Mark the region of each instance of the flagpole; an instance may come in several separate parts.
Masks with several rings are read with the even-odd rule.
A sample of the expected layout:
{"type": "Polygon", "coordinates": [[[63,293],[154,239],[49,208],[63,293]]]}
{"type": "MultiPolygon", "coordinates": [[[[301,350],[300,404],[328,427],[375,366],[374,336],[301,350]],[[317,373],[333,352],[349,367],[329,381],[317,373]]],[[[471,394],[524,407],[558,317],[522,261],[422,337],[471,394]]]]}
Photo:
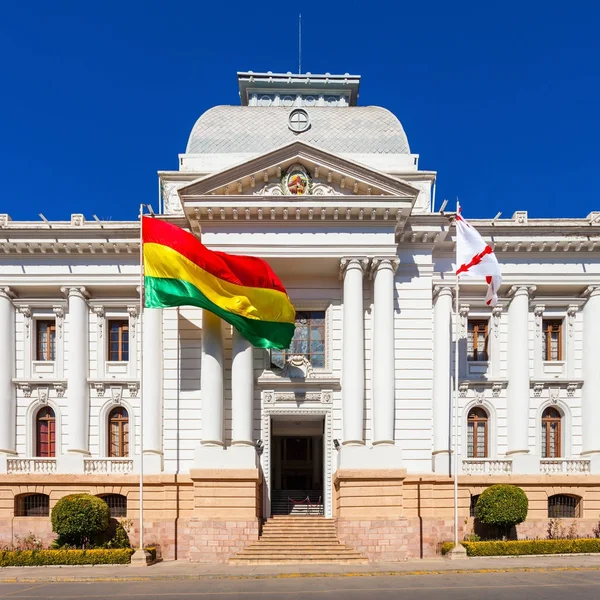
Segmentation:
{"type": "Polygon", "coordinates": [[[139,363],[139,377],[140,381],[139,392],[140,420],[139,433],[140,431],[140,451],[139,474],[139,547],[142,552],[144,549],[144,529],[143,494],[144,490],[143,485],[144,464],[143,435],[143,426],[144,422],[143,411],[143,361],[144,299],[144,276],[143,253],[143,215],[144,205],[140,203],[140,210],[139,214],[140,222],[140,271],[139,290],[140,312],[140,321],[138,326],[139,344],[140,350],[139,354],[140,358],[139,363]]]}
{"type": "MultiPolygon", "coordinates": [[[[453,464],[454,518],[454,546],[458,548],[458,463],[458,400],[459,378],[459,285],[460,277],[457,273],[455,285],[455,307],[454,332],[455,336],[454,373],[453,408],[452,412],[453,416],[453,446],[452,450],[453,464]]],[[[459,214],[460,210],[460,206],[457,198],[457,204],[456,213],[459,214]]]]}

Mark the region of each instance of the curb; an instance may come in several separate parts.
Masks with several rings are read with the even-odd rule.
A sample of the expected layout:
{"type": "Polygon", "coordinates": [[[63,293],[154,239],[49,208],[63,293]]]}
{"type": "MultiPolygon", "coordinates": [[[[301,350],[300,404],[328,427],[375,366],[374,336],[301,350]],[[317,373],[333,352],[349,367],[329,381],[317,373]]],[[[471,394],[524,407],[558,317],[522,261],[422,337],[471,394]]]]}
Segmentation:
{"type": "Polygon", "coordinates": [[[553,572],[576,571],[600,571],[600,567],[518,567],[496,568],[466,569],[440,569],[404,571],[345,572],[341,573],[329,572],[302,573],[246,574],[233,575],[221,574],[177,575],[138,576],[125,577],[121,576],[110,577],[94,576],[68,576],[26,577],[0,578],[0,584],[31,583],[56,583],[131,582],[160,581],[184,581],[210,579],[215,580],[254,580],[277,579],[316,578],[376,577],[396,577],[403,576],[485,574],[520,572],[553,572]]]}

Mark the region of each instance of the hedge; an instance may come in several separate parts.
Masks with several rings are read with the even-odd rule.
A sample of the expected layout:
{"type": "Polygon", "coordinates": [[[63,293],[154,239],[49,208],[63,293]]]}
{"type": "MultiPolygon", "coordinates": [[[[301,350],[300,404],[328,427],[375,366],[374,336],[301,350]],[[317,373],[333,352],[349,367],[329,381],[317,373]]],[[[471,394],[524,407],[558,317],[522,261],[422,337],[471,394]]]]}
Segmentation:
{"type": "Polygon", "coordinates": [[[129,549],[102,549],[80,550],[64,550],[60,549],[50,550],[8,550],[0,551],[0,567],[19,566],[69,565],[123,564],[128,564],[135,550],[129,549]]]}
{"type": "MultiPolygon", "coordinates": [[[[467,555],[471,557],[492,556],[507,556],[530,555],[585,553],[600,553],[600,539],[592,538],[590,539],[578,539],[524,540],[498,541],[470,542],[460,542],[467,549],[467,555]]],[[[442,547],[442,554],[446,554],[454,546],[453,542],[443,542],[442,547]]]]}

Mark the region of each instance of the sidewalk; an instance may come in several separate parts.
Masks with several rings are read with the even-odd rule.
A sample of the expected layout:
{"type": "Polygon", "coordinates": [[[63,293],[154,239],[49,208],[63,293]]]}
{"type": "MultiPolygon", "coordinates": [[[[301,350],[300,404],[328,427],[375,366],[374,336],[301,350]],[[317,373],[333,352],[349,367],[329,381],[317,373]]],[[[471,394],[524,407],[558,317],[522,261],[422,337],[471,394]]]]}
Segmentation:
{"type": "Polygon", "coordinates": [[[186,561],[174,561],[162,562],[150,567],[135,567],[127,565],[115,565],[48,567],[14,567],[0,568],[0,583],[31,582],[53,582],[132,581],[217,578],[263,578],[318,577],[383,576],[403,576],[445,573],[472,573],[540,570],[579,570],[600,569],[600,555],[556,555],[528,557],[489,557],[450,561],[445,559],[413,560],[400,563],[378,563],[359,565],[340,565],[318,564],[233,566],[220,564],[199,564],[186,561]]]}

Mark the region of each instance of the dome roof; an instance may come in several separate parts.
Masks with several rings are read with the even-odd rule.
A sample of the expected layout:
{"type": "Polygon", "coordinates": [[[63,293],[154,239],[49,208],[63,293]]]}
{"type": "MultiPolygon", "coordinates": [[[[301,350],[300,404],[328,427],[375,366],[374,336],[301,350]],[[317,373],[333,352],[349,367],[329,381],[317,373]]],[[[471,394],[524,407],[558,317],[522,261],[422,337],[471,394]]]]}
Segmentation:
{"type": "Polygon", "coordinates": [[[250,153],[261,154],[287,144],[298,139],[332,153],[355,154],[410,154],[409,144],[401,122],[389,111],[377,106],[357,107],[317,107],[305,108],[310,121],[310,128],[302,133],[295,133],[288,128],[288,117],[294,107],[217,106],[205,112],[196,122],[189,137],[186,153],[191,154],[250,153]]]}

